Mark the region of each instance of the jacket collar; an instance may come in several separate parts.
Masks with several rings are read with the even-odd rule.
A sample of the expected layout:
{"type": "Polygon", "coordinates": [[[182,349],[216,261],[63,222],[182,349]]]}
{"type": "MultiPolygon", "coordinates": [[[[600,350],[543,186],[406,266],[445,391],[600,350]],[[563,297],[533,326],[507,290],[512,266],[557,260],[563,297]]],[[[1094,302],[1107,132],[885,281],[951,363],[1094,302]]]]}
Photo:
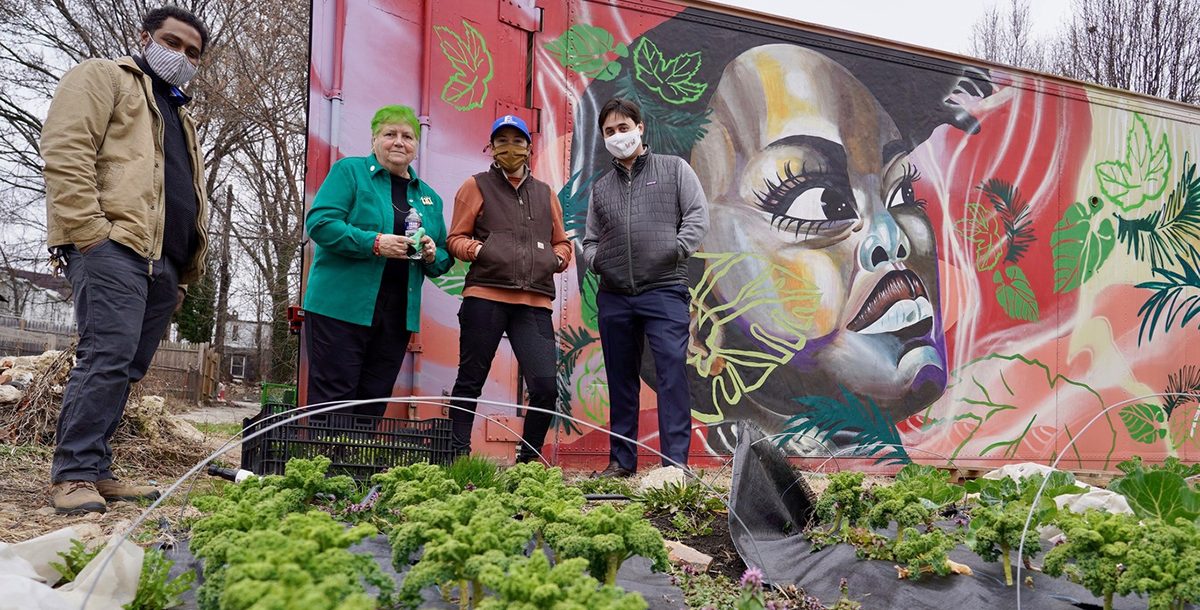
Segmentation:
{"type": "Polygon", "coordinates": [[[614,157],[611,161],[613,165],[621,175],[627,178],[638,175],[644,167],[651,155],[650,145],[646,144],[643,153],[636,158],[631,169],[627,169],[620,161],[614,157]]]}
{"type": "MultiPolygon", "coordinates": [[[[493,173],[505,183],[512,184],[507,173],[496,163],[493,163],[489,169],[493,173]]],[[[515,189],[519,189],[531,176],[531,171],[527,164],[525,167],[526,170],[523,176],[517,185],[513,185],[515,189]]]]}
{"type": "MultiPolygon", "coordinates": [[[[380,173],[387,173],[388,170],[379,162],[373,153],[371,153],[366,157],[368,170],[372,177],[380,173]]],[[[414,184],[420,183],[415,168],[410,164],[408,169],[410,181],[414,184]]]]}
{"type": "Polygon", "coordinates": [[[117,59],[117,63],[121,65],[143,77],[147,77],[151,80],[153,92],[164,95],[176,108],[184,106],[193,99],[179,88],[167,82],[153,72],[142,56],[128,56],[117,59]]]}

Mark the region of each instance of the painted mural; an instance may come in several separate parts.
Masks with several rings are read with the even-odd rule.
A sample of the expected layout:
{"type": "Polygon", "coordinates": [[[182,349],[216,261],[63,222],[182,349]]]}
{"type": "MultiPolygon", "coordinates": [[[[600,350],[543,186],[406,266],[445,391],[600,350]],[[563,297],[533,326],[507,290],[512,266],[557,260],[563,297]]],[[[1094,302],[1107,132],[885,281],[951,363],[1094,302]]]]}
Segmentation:
{"type": "MultiPolygon", "coordinates": [[[[1061,458],[1072,468],[1109,469],[1127,456],[1200,458],[1200,174],[1200,110],[1019,73],[992,70],[809,31],[666,4],[628,6],[575,1],[542,5],[540,31],[520,31],[496,20],[496,4],[464,2],[435,10],[430,149],[421,170],[445,196],[485,164],[486,126],[501,107],[538,109],[534,174],[560,188],[568,234],[583,239],[588,187],[611,164],[595,126],[597,109],[613,95],[637,100],[646,115],[646,141],[656,153],[680,155],[694,166],[709,200],[712,229],[691,264],[692,336],[687,360],[692,384],[695,458],[729,454],[739,421],[756,421],[796,456],[855,455],[877,465],[916,460],[964,465],[1061,458]]],[[[602,427],[607,421],[607,396],[595,309],[596,277],[575,267],[562,277],[555,314],[560,340],[559,392],[562,411],[602,427]]],[[[420,374],[398,380],[397,393],[436,394],[454,384],[457,300],[466,267],[459,265],[426,293],[420,374]]],[[[564,419],[549,454],[567,465],[603,462],[607,443],[600,433],[564,419]]],[[[652,362],[643,365],[643,443],[656,445],[652,362]]],[[[484,397],[516,400],[514,365],[496,369],[484,397]]],[[[368,116],[381,96],[346,102],[368,116]]],[[[388,14],[416,13],[417,3],[397,2],[388,14]]],[[[360,155],[367,141],[330,147],[360,155]]],[[[314,13],[314,61],[323,45],[314,13]]],[[[319,170],[307,180],[310,193],[321,183],[319,170]]]]}

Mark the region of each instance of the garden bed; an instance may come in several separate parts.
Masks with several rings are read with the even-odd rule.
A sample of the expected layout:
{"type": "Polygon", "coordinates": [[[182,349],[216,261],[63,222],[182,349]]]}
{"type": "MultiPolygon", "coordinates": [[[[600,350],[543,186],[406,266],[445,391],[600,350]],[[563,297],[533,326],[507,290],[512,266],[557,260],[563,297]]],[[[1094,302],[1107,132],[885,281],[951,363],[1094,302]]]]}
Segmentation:
{"type": "MultiPolygon", "coordinates": [[[[1076,513],[1063,508],[1084,492],[1068,473],[1054,472],[951,484],[946,473],[921,465],[907,465],[891,482],[868,484],[860,473],[841,472],[813,481],[820,490],[802,527],[787,522],[798,513],[765,514],[740,507],[736,488],[732,506],[753,530],[753,543],[735,519],[732,532],[725,490],[691,481],[635,492],[622,480],[565,481],[560,471],[532,463],[502,470],[484,459],[463,459],[447,467],[421,463],[393,469],[372,479],[372,491],[344,476],[327,477],[327,458],[290,461],[284,476],[255,477],[191,499],[188,519],[175,529],[176,544],[150,554],[142,585],[145,599],[134,610],[169,607],[232,610],[266,607],[342,610],[389,610],[403,608],[555,608],[556,601],[598,610],[701,608],[725,609],[978,608],[1014,607],[1018,585],[1026,608],[1182,609],[1200,596],[1200,534],[1196,533],[1200,493],[1186,479],[1200,469],[1173,461],[1156,467],[1130,461],[1112,486],[1131,507],[1128,515],[1092,510],[1076,513]],[[707,571],[667,563],[663,538],[681,542],[714,558],[707,571]],[[1032,532],[1025,537],[1027,565],[1015,576],[1016,546],[1032,506],[1032,532]],[[624,495],[634,502],[587,502],[583,494],[624,495]],[[971,575],[953,574],[961,566],[970,567],[971,575]]],[[[65,563],[75,573],[88,557],[81,548],[65,563]]],[[[771,490],[754,488],[752,497],[768,498],[771,490]]]]}

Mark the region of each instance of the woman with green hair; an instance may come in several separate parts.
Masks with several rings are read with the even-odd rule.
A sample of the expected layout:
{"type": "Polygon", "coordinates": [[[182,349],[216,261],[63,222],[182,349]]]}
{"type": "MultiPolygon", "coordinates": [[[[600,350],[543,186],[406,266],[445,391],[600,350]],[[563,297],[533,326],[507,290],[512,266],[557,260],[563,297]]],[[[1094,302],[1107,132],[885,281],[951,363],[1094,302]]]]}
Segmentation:
{"type": "MultiPolygon", "coordinates": [[[[335,163],[318,191],[307,216],[306,229],[315,247],[303,303],[305,312],[304,335],[308,358],[307,404],[390,397],[412,333],[419,331],[422,279],[441,276],[454,262],[447,249],[441,197],[412,169],[421,130],[415,113],[408,106],[391,105],[378,109],[372,120],[372,155],[344,158],[335,163]],[[413,211],[419,216],[421,228],[412,238],[405,236],[405,221],[413,211]]],[[[379,417],[386,411],[386,401],[351,407],[350,413],[379,417]]]]}

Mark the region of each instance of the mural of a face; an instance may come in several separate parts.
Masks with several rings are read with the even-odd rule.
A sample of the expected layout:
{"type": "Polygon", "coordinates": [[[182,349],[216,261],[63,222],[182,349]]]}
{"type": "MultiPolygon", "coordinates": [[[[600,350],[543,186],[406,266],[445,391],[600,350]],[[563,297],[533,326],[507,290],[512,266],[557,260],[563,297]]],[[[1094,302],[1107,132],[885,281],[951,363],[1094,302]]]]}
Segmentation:
{"type": "MultiPolygon", "coordinates": [[[[913,185],[921,175],[907,160],[909,151],[894,123],[866,87],[846,69],[820,53],[794,45],[772,44],[747,50],[727,65],[712,99],[707,135],[693,147],[691,159],[710,202],[711,228],[702,248],[706,257],[740,253],[703,296],[702,309],[714,309],[744,298],[745,286],[769,278],[759,300],[720,328],[695,327],[692,332],[718,334],[694,339],[694,345],[721,343],[737,354],[752,350],[785,350],[777,367],[756,370],[763,384],[734,404],[720,405],[729,416],[774,421],[805,411],[799,399],[811,396],[840,396],[845,392],[871,400],[896,423],[927,406],[945,391],[946,355],[939,303],[935,236],[913,185]],[[810,293],[810,307],[793,307],[795,293],[810,293]]],[[[737,358],[707,360],[707,374],[738,365],[737,358]]]]}

